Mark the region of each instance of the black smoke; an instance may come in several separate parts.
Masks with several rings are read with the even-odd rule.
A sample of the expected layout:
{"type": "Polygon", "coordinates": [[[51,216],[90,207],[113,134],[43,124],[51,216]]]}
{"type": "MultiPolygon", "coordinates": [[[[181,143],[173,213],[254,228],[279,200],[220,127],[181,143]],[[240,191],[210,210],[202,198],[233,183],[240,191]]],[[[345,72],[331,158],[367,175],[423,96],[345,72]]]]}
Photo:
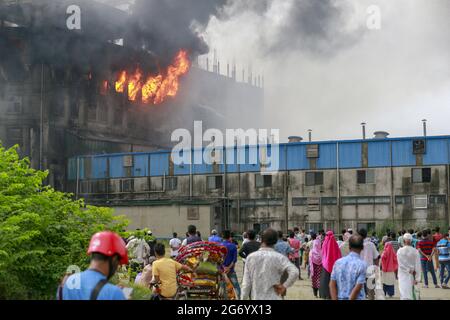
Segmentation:
{"type": "Polygon", "coordinates": [[[211,16],[216,15],[227,2],[227,0],[137,0],[132,9],[132,14],[126,38],[126,44],[153,52],[157,56],[164,60],[164,58],[171,59],[179,49],[187,49],[192,56],[197,56],[207,53],[209,49],[206,43],[200,35],[206,26],[211,16]]]}

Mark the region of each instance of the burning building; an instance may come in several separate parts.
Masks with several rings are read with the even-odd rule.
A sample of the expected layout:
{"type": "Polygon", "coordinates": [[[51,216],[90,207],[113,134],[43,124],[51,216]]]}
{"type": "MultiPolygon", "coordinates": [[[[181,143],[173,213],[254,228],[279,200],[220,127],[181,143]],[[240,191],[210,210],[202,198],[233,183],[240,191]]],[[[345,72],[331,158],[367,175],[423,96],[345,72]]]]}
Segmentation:
{"type": "Polygon", "coordinates": [[[49,183],[61,190],[65,189],[67,159],[79,155],[124,152],[152,151],[171,146],[170,133],[177,128],[191,128],[194,120],[203,120],[205,126],[219,128],[252,125],[238,121],[230,115],[240,114],[240,119],[252,119],[256,124],[263,105],[263,89],[253,83],[240,83],[236,81],[236,73],[224,75],[200,68],[196,62],[199,51],[184,46],[163,51],[155,38],[149,45],[138,45],[135,34],[130,38],[132,14],[93,0],[35,0],[31,1],[3,0],[0,4],[0,89],[0,139],[5,146],[19,145],[21,155],[29,157],[34,168],[49,169],[49,183]],[[81,9],[81,28],[71,30],[67,25],[69,7],[74,5],[81,9]],[[153,42],[159,50],[150,50],[153,42]]]}

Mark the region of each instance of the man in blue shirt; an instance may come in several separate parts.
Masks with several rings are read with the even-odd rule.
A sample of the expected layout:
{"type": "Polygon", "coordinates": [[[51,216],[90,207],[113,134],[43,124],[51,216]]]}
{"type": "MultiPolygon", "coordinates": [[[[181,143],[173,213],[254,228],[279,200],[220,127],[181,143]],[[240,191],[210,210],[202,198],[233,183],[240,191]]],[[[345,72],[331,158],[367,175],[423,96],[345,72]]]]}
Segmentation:
{"type": "Polygon", "coordinates": [[[330,292],[332,300],[364,300],[365,298],[364,284],[366,283],[366,277],[367,263],[359,256],[364,247],[364,243],[363,238],[359,235],[352,235],[349,240],[350,253],[346,256],[336,261],[331,274],[330,283],[330,292]]]}
{"type": "Polygon", "coordinates": [[[100,232],[93,236],[89,246],[88,253],[91,257],[91,261],[89,269],[81,273],[74,274],[67,279],[62,290],[59,294],[59,299],[66,300],[126,300],[125,296],[122,290],[118,287],[106,282],[114,275],[119,265],[128,263],[128,259],[127,250],[124,241],[116,234],[112,232],[100,232]]]}
{"type": "Polygon", "coordinates": [[[222,266],[225,273],[233,284],[237,295],[239,298],[241,295],[240,288],[237,275],[234,268],[237,261],[237,256],[238,252],[237,247],[232,241],[231,231],[225,229],[222,234],[223,238],[222,245],[227,248],[227,254],[225,258],[222,266]]]}
{"type": "Polygon", "coordinates": [[[278,240],[274,247],[275,251],[276,251],[287,257],[288,257],[289,254],[294,253],[294,251],[290,246],[288,242],[283,240],[283,233],[282,231],[278,231],[278,240]]]}
{"type": "Polygon", "coordinates": [[[450,278],[450,243],[449,234],[445,235],[444,235],[442,239],[437,243],[437,248],[439,255],[438,260],[439,258],[440,275],[441,287],[444,289],[449,289],[448,285],[450,278]],[[445,270],[447,270],[447,275],[445,278],[445,270]]]}
{"type": "Polygon", "coordinates": [[[222,240],[218,235],[217,231],[214,228],[211,232],[211,236],[208,239],[209,242],[221,243],[222,241],[222,240]]]}

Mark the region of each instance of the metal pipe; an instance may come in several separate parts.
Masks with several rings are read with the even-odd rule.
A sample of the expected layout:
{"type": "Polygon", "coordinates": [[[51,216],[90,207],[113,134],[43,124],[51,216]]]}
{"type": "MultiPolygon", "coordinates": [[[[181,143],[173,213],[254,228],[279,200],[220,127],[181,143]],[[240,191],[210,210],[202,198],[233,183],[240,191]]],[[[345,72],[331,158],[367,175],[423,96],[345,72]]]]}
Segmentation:
{"type": "Polygon", "coordinates": [[[364,122],[361,123],[362,128],[363,140],[367,139],[366,138],[366,123],[364,122]]]}
{"type": "Polygon", "coordinates": [[[79,189],[79,170],[80,160],[78,156],[77,159],[77,171],[76,188],[76,198],[78,201],[79,189]]]}
{"type": "Polygon", "coordinates": [[[337,199],[338,217],[338,222],[337,231],[341,230],[341,210],[340,191],[340,176],[339,157],[339,142],[337,142],[336,147],[336,160],[337,158],[336,165],[336,174],[337,194],[337,199]]]}
{"type": "Polygon", "coordinates": [[[41,78],[40,107],[40,141],[39,162],[39,169],[43,171],[43,137],[44,131],[43,127],[44,123],[43,116],[44,118],[43,105],[43,100],[44,80],[44,65],[42,62],[41,67],[41,78]]]}
{"type": "Polygon", "coordinates": [[[309,129],[308,132],[309,142],[312,142],[312,129],[309,129]]]}
{"type": "Polygon", "coordinates": [[[425,119],[422,120],[423,124],[423,136],[426,137],[427,137],[427,120],[425,119]]]}
{"type": "Polygon", "coordinates": [[[191,148],[190,153],[190,165],[189,182],[189,196],[192,201],[193,193],[193,180],[192,182],[193,176],[193,167],[192,169],[193,163],[193,151],[191,148]]]}

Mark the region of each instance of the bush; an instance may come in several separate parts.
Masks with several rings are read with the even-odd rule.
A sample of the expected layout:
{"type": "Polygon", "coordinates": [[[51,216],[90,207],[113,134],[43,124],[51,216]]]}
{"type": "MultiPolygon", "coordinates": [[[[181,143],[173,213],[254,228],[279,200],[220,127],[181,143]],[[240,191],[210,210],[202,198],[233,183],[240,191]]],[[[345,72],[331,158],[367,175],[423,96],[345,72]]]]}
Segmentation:
{"type": "Polygon", "coordinates": [[[0,145],[0,299],[54,299],[57,287],[62,276],[70,265],[76,265],[82,269],[86,268],[89,262],[86,252],[91,236],[98,231],[104,230],[121,231],[127,225],[127,221],[122,217],[114,217],[110,209],[90,206],[86,206],[82,200],[74,201],[72,195],[58,192],[42,183],[49,172],[38,171],[30,168],[28,159],[19,159],[16,148],[6,149],[0,145]]]}

